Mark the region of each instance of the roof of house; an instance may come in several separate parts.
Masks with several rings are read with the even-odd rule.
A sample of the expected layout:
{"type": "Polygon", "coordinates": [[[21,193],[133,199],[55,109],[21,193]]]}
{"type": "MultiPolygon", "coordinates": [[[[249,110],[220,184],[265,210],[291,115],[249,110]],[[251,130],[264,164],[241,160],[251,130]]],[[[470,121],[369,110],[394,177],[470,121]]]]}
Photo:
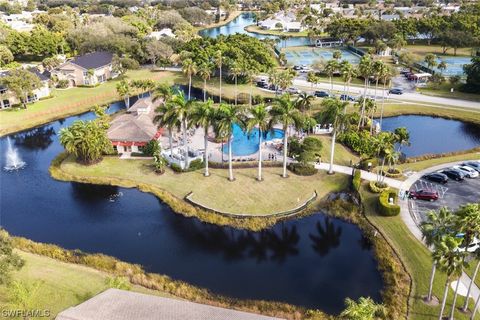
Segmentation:
{"type": "Polygon", "coordinates": [[[79,56],[69,62],[79,66],[85,69],[96,69],[107,65],[111,63],[113,58],[113,54],[109,52],[103,51],[96,52],[90,53],[80,56],[79,56]]]}
{"type": "Polygon", "coordinates": [[[165,319],[174,320],[223,320],[227,319],[232,320],[274,320],[275,318],[244,312],[232,310],[180,300],[115,289],[109,289],[74,307],[68,308],[57,315],[56,320],[89,320],[93,319],[112,320],[161,320],[165,319]]]}
{"type": "Polygon", "coordinates": [[[28,70],[38,76],[41,81],[47,81],[49,80],[51,75],[50,72],[45,70],[46,71],[41,72],[36,68],[30,68],[28,70]]]}
{"type": "Polygon", "coordinates": [[[148,142],[154,138],[158,131],[157,126],[152,122],[155,115],[154,109],[160,102],[152,102],[151,98],[141,98],[129,108],[127,113],[120,115],[113,119],[107,133],[108,138],[112,141],[144,142],[148,142]],[[147,109],[148,113],[138,112],[139,109],[147,109]]]}

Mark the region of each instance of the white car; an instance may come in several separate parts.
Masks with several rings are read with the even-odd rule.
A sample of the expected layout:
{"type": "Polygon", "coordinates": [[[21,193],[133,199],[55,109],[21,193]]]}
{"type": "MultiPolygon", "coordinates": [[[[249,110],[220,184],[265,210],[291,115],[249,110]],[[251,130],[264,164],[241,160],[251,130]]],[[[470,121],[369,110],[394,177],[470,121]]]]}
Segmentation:
{"type": "Polygon", "coordinates": [[[476,238],[474,238],[472,242],[466,250],[465,247],[458,247],[457,250],[462,252],[466,251],[470,253],[473,253],[480,249],[480,240],[476,238]]]}
{"type": "Polygon", "coordinates": [[[465,174],[466,177],[471,178],[475,178],[479,177],[479,172],[478,172],[472,168],[468,166],[454,166],[453,168],[460,171],[465,174]]]}
{"type": "Polygon", "coordinates": [[[300,90],[294,87],[291,87],[286,90],[286,91],[291,94],[300,94],[301,92],[300,90]]]}

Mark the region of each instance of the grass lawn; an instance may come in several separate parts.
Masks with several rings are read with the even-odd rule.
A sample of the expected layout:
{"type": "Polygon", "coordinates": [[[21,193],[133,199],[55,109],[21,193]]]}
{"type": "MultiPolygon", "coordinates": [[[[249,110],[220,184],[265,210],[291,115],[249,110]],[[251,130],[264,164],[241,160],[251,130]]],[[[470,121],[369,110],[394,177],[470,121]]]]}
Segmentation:
{"type": "Polygon", "coordinates": [[[282,36],[282,35],[290,37],[307,37],[308,35],[308,30],[306,30],[298,32],[286,32],[278,30],[266,30],[262,29],[258,26],[254,25],[250,25],[245,28],[246,31],[259,34],[269,35],[282,36]]]}
{"type": "MultiPolygon", "coordinates": [[[[13,132],[29,128],[72,115],[88,111],[95,105],[100,104],[107,104],[120,99],[116,91],[115,84],[121,80],[115,79],[93,88],[81,88],[79,87],[63,90],[54,89],[52,92],[53,98],[51,98],[27,105],[27,109],[9,109],[0,111],[0,135],[4,135],[13,132]]],[[[153,72],[147,69],[127,71],[126,77],[130,79],[149,79],[170,82],[174,73],[164,71],[160,72],[153,72]]]]}
{"type": "Polygon", "coordinates": [[[201,170],[187,173],[177,174],[170,170],[160,176],[153,172],[150,160],[121,160],[116,157],[107,157],[99,164],[88,166],[78,164],[68,157],[60,168],[67,173],[81,177],[96,177],[105,178],[106,182],[110,178],[118,178],[134,184],[144,183],[158,187],[181,199],[190,192],[194,192],[192,199],[202,204],[221,211],[233,213],[264,215],[292,209],[303,203],[313,194],[315,189],[318,193],[317,202],[331,192],[343,190],[348,184],[348,176],[338,174],[330,176],[323,172],[307,177],[292,174],[286,179],[281,177],[282,168],[264,168],[264,182],[255,181],[257,169],[234,169],[235,182],[228,181],[228,170],[220,169],[211,169],[211,177],[204,177],[201,170]]]}
{"type": "MultiPolygon", "coordinates": [[[[404,48],[412,53],[424,56],[428,53],[433,53],[439,55],[443,55],[443,51],[441,46],[437,45],[432,45],[420,44],[418,45],[408,45],[404,48]]],[[[457,56],[471,56],[472,54],[472,48],[461,48],[457,49],[457,56]]],[[[450,48],[446,50],[446,55],[453,55],[455,51],[451,48],[450,48]]]]}
{"type": "Polygon", "coordinates": [[[453,162],[465,160],[480,160],[480,152],[474,152],[470,153],[464,154],[444,157],[414,162],[396,165],[404,171],[412,170],[413,171],[420,171],[440,164],[453,162]]]}
{"type": "MultiPolygon", "coordinates": [[[[359,161],[359,157],[351,152],[350,150],[341,144],[337,143],[335,145],[334,163],[339,165],[343,165],[350,166],[350,159],[353,163],[357,163],[359,161]]],[[[321,153],[322,162],[329,162],[331,153],[331,142],[332,140],[330,135],[315,135],[315,137],[321,140],[323,145],[321,153]]]]}
{"type": "MultiPolygon", "coordinates": [[[[35,308],[50,310],[52,318],[61,311],[69,307],[74,306],[107,289],[105,281],[108,276],[107,274],[94,269],[79,265],[61,262],[47,257],[36,255],[21,251],[18,252],[26,262],[25,266],[18,272],[14,273],[14,280],[32,283],[39,280],[41,284],[37,293],[34,298],[36,302],[35,308]]],[[[158,295],[167,296],[167,294],[157,291],[151,290],[138,286],[132,286],[132,291],[158,295]]],[[[0,286],[0,306],[5,306],[8,302],[8,295],[7,288],[0,286]]]]}
{"type": "MultiPolygon", "coordinates": [[[[412,235],[399,216],[393,217],[387,217],[379,216],[376,212],[376,202],[378,196],[367,191],[366,183],[362,189],[362,196],[367,217],[384,235],[395,249],[399,255],[413,279],[413,291],[411,296],[410,307],[411,319],[437,319],[440,308],[426,305],[422,300],[422,296],[428,293],[429,279],[431,268],[431,258],[430,253],[427,248],[412,235]]],[[[434,285],[434,295],[441,299],[442,297],[446,276],[440,272],[437,272],[434,285]]],[[[453,290],[449,290],[448,300],[445,314],[451,310],[451,303],[453,299],[453,290]]],[[[462,314],[461,312],[456,312],[455,319],[469,319],[469,315],[462,314]]],[[[464,298],[458,297],[457,306],[463,305],[464,298]]],[[[478,315],[475,319],[480,319],[478,315]]],[[[471,308],[474,306],[472,302],[471,308]]]]}
{"type": "Polygon", "coordinates": [[[434,87],[430,86],[425,88],[417,88],[417,91],[421,93],[426,95],[443,97],[448,98],[453,98],[480,102],[480,94],[462,92],[458,90],[459,85],[455,86],[455,87],[448,83],[445,83],[434,87]],[[454,87],[454,92],[450,92],[450,88],[454,87]]]}

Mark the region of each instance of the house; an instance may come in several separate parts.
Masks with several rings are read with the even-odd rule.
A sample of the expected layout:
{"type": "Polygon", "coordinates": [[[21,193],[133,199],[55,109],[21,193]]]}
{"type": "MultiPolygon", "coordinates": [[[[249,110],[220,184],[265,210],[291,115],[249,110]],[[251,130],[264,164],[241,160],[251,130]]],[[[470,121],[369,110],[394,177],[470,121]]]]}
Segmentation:
{"type": "Polygon", "coordinates": [[[58,80],[68,80],[71,87],[80,85],[89,86],[97,85],[117,76],[112,69],[112,64],[113,54],[109,52],[100,51],[79,56],[62,64],[51,73],[56,76],[57,76],[58,80]]]}
{"type": "Polygon", "coordinates": [[[333,38],[319,38],[315,40],[315,46],[318,47],[339,47],[343,45],[343,41],[339,39],[333,38]]]}
{"type": "Polygon", "coordinates": [[[281,30],[287,32],[299,32],[303,30],[301,22],[297,21],[294,12],[279,12],[272,17],[267,19],[260,22],[259,23],[260,28],[266,30],[281,30]]]}
{"type": "Polygon", "coordinates": [[[174,38],[176,37],[171,28],[163,28],[162,30],[158,31],[154,31],[147,35],[147,38],[151,38],[154,39],[159,40],[163,38],[168,37],[174,38]]]}
{"type": "MultiPolygon", "coordinates": [[[[38,76],[42,85],[39,88],[34,90],[31,95],[27,97],[27,103],[32,103],[41,99],[45,98],[50,97],[51,93],[49,84],[50,80],[50,73],[46,71],[42,72],[36,68],[31,68],[27,70],[38,76]]],[[[0,85],[0,109],[4,109],[12,107],[12,106],[21,103],[17,98],[7,87],[0,85]]],[[[9,74],[7,70],[6,72],[0,73],[0,78],[9,74]]]]}
{"type": "Polygon", "coordinates": [[[107,135],[116,151],[122,154],[136,152],[142,152],[142,148],[151,140],[158,140],[161,136],[163,130],[158,128],[156,124],[154,124],[153,120],[155,116],[155,108],[159,106],[161,101],[153,102],[152,97],[148,97],[137,100],[125,113],[114,118],[108,130],[107,135]]]}

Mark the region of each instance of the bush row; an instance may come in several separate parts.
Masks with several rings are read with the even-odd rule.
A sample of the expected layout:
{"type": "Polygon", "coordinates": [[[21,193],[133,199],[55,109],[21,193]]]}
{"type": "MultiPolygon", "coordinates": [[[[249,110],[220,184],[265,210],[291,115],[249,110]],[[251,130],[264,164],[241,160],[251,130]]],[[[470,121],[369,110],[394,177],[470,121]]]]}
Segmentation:
{"type": "Polygon", "coordinates": [[[382,192],[381,192],[378,199],[378,205],[380,214],[384,216],[395,216],[399,214],[400,212],[400,207],[397,203],[397,193],[393,191],[386,190],[382,192]],[[393,204],[390,203],[389,200],[391,197],[393,200],[393,204]]]}
{"type": "Polygon", "coordinates": [[[384,191],[389,189],[389,187],[386,183],[374,181],[370,181],[369,184],[370,190],[374,193],[380,193],[384,191]]]}
{"type": "Polygon", "coordinates": [[[178,173],[185,172],[190,172],[198,170],[203,168],[204,167],[202,159],[195,159],[189,163],[189,167],[185,169],[182,169],[179,164],[173,163],[170,166],[170,167],[173,171],[178,173]]]}
{"type": "MultiPolygon", "coordinates": [[[[234,168],[254,168],[258,167],[258,161],[246,161],[244,162],[232,162],[233,169],[234,168]]],[[[210,168],[221,169],[227,169],[228,167],[228,162],[213,162],[209,161],[209,166],[210,168]]],[[[262,167],[282,167],[282,162],[276,161],[262,161],[262,167]]]]}
{"type": "Polygon", "coordinates": [[[360,190],[361,182],[361,171],[359,170],[355,170],[352,179],[352,183],[353,189],[357,192],[361,191],[360,190]]]}
{"type": "Polygon", "coordinates": [[[288,164],[288,169],[292,172],[297,175],[304,176],[310,176],[315,175],[318,171],[312,164],[292,163],[288,164]]]}

